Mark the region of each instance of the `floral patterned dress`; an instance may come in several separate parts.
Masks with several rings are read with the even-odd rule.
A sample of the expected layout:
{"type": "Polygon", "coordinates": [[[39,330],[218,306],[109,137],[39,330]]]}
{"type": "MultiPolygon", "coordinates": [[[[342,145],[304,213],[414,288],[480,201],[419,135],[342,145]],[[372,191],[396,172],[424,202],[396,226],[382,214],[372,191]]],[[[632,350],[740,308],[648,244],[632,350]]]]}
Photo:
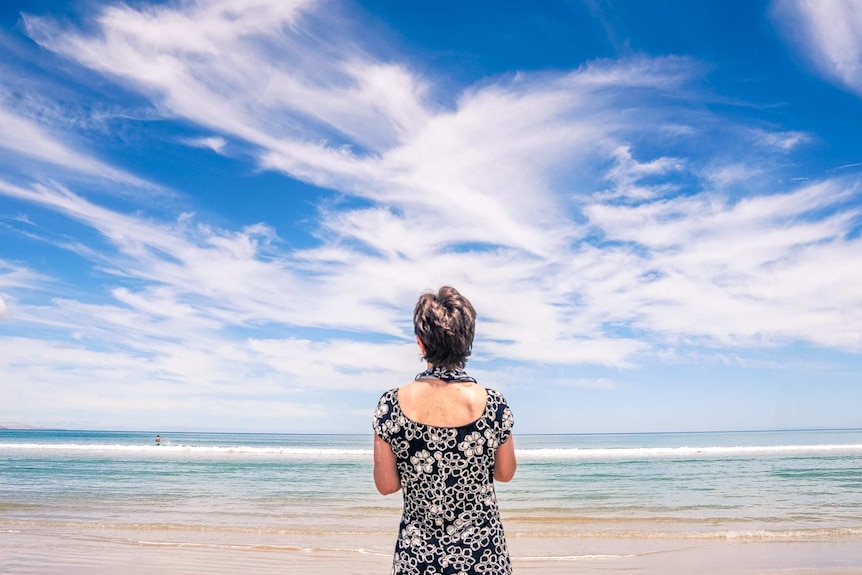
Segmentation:
{"type": "Polygon", "coordinates": [[[493,473],[497,447],[509,438],[513,424],[512,414],[501,394],[489,388],[484,412],[476,421],[459,427],[436,427],[412,421],[403,414],[398,402],[398,389],[387,391],[380,399],[373,420],[374,432],[390,445],[396,457],[404,498],[404,507],[394,554],[392,575],[464,575],[468,574],[501,575],[512,573],[508,550],[500,517],[493,482],[493,473]]]}

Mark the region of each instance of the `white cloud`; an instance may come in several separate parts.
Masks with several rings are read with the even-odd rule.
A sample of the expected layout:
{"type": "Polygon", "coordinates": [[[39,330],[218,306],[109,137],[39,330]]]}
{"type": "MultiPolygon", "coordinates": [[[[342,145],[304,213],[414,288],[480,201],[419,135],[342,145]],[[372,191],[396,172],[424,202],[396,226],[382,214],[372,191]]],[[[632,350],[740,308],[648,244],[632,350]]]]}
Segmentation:
{"type": "Polygon", "coordinates": [[[613,152],[617,163],[608,171],[607,178],[614,184],[614,188],[607,196],[612,197],[626,197],[638,200],[650,199],[676,191],[679,186],[641,184],[641,181],[646,178],[665,176],[669,173],[681,171],[684,167],[684,162],[677,158],[663,157],[647,162],[640,162],[632,157],[630,146],[622,146],[613,152]]]}
{"type": "Polygon", "coordinates": [[[862,96],[862,5],[851,0],[777,0],[773,6],[773,13],[777,21],[786,30],[788,39],[804,58],[808,58],[822,76],[862,96]]]}
{"type": "Polygon", "coordinates": [[[27,118],[21,116],[9,109],[0,99],[0,147],[19,157],[31,158],[43,163],[60,166],[70,171],[99,177],[141,187],[154,188],[154,186],[135,176],[106,164],[90,155],[76,151],[75,143],[67,143],[56,137],[52,131],[27,118]]]}
{"type": "Polygon", "coordinates": [[[707,188],[720,191],[733,186],[748,186],[752,180],[759,178],[763,175],[764,170],[759,168],[755,168],[744,163],[730,163],[707,167],[704,169],[701,175],[707,188]]]}
{"type": "Polygon", "coordinates": [[[825,346],[859,351],[862,296],[854,287],[862,280],[862,271],[845,259],[860,246],[860,239],[848,239],[859,209],[831,210],[859,193],[854,182],[836,180],[801,188],[791,193],[754,197],[733,203],[722,197],[706,195],[655,202],[634,207],[598,205],[586,209],[592,223],[600,227],[609,239],[625,242],[631,248],[616,248],[630,253],[628,283],[610,296],[608,304],[628,316],[637,326],[659,333],[709,337],[718,342],[741,345],[774,344],[801,339],[825,346]],[[811,216],[820,211],[832,215],[811,216]]]}
{"type": "Polygon", "coordinates": [[[33,293],[45,289],[49,278],[26,267],[0,259],[0,320],[10,319],[9,301],[14,301],[9,294],[18,293],[22,295],[33,293]]]}
{"type": "Polygon", "coordinates": [[[758,143],[768,148],[773,147],[782,151],[788,152],[805,143],[809,142],[811,138],[808,134],[797,131],[788,131],[784,132],[755,129],[751,131],[758,143]]]}
{"type": "MultiPolygon", "coordinates": [[[[766,269],[800,251],[802,243],[790,241],[788,230],[763,235],[787,209],[790,217],[808,217],[795,203],[807,193],[770,193],[767,199],[728,205],[719,195],[697,194],[655,202],[680,188],[682,179],[710,173],[713,181],[728,181],[730,172],[705,169],[695,157],[660,152],[662,148],[685,151],[685,142],[707,129],[712,137],[747,141],[760,155],[788,151],[806,138],[800,133],[761,128],[745,129],[696,114],[689,117],[680,102],[688,78],[699,69],[691,60],[674,58],[595,62],[571,73],[514,76],[465,91],[452,109],[432,104],[427,83],[402,65],[383,63],[319,26],[314,5],[258,2],[247,6],[216,2],[135,10],[129,7],[107,7],[98,21],[102,33],[90,36],[62,29],[43,19],[27,17],[28,32],[40,43],[99,71],[115,75],[174,114],[259,146],[264,166],[374,201],[375,208],[322,212],[322,246],[292,254],[279,254],[266,237],[250,231],[230,232],[184,223],[160,227],[105,211],[67,192],[42,189],[29,195],[97,228],[118,247],[119,255],[106,264],[162,286],[137,293],[114,291],[126,306],[160,298],[159,308],[183,314],[206,302],[210,318],[233,326],[269,321],[288,325],[370,331],[395,336],[410,333],[400,310],[422,289],[446,281],[457,284],[483,302],[488,355],[529,361],[626,365],[649,347],[650,332],[708,336],[723,341],[759,333],[822,341],[817,333],[769,328],[770,316],[755,328],[720,321],[701,327],[702,320],[748,313],[740,295],[717,300],[703,295],[731,280],[758,282],[766,269]],[[641,247],[596,248],[584,239],[591,230],[641,247]],[[629,142],[649,130],[659,150],[642,159],[629,142]],[[577,189],[577,174],[613,185],[611,194],[590,196],[593,189],[577,189]],[[613,326],[623,323],[645,331],[646,337],[619,336],[613,326]],[[679,313],[660,319],[671,294],[680,300],[679,313]],[[733,245],[743,256],[737,264],[723,256],[733,245]],[[590,219],[591,228],[574,222],[580,208],[590,219]],[[627,207],[613,204],[617,196],[642,203],[627,207]],[[287,303],[280,295],[286,291],[300,294],[287,303]],[[664,99],[664,91],[673,90],[675,105],[664,99]],[[256,66],[232,66],[237,58],[256,66]]],[[[840,219],[798,223],[792,231],[840,245],[848,221],[840,219]]],[[[732,181],[744,181],[749,165],[737,160],[732,181]]]]}
{"type": "Polygon", "coordinates": [[[192,147],[205,148],[209,149],[218,154],[223,154],[223,148],[227,145],[227,141],[223,138],[218,136],[208,136],[210,137],[190,138],[185,138],[180,140],[180,142],[192,147]]]}
{"type": "Polygon", "coordinates": [[[375,62],[362,54],[334,18],[316,20],[311,1],[259,1],[242,3],[230,0],[191,3],[181,8],[170,6],[136,9],[124,6],[105,7],[98,20],[102,34],[90,37],[62,30],[50,21],[32,16],[23,17],[29,34],[43,45],[94,69],[115,76],[148,93],[164,110],[270,149],[290,145],[302,148],[312,139],[322,140],[336,135],[370,146],[397,141],[401,133],[422,122],[426,113],[420,101],[425,88],[398,65],[375,62]],[[296,115],[292,118],[282,115],[286,110],[296,115]]]}
{"type": "Polygon", "coordinates": [[[106,9],[99,20],[102,34],[90,36],[60,29],[44,19],[25,17],[29,33],[44,46],[112,76],[152,97],[161,109],[261,147],[261,164],[310,182],[424,214],[429,227],[446,220],[460,235],[452,240],[507,245],[545,254],[556,251],[567,234],[565,210],[548,188],[555,171],[568,162],[584,161],[585,151],[619,147],[613,138],[632,119],[655,125],[644,108],[651,91],[679,87],[695,65],[679,58],[596,63],[571,74],[536,76],[523,75],[462,94],[454,111],[433,103],[426,81],[411,74],[405,66],[381,62],[363,51],[330,20],[323,27],[311,3],[296,4],[287,9],[280,2],[259,2],[244,9],[233,3],[192,4],[185,10],[169,7],[137,11],[127,7],[106,9]],[[175,30],[186,26],[195,29],[180,41],[175,30]],[[634,92],[627,97],[620,94],[621,87],[634,92]]]}
{"type": "Polygon", "coordinates": [[[94,415],[116,428],[147,427],[162,421],[179,422],[203,422],[218,414],[220,427],[254,427],[255,423],[276,429],[312,427],[315,420],[319,418],[336,427],[338,422],[320,406],[315,404],[277,373],[256,373],[241,363],[224,342],[209,350],[178,344],[155,357],[112,350],[101,351],[90,349],[80,343],[72,344],[42,339],[4,338],[0,366],[7,398],[0,415],[20,420],[54,422],[94,415]]]}

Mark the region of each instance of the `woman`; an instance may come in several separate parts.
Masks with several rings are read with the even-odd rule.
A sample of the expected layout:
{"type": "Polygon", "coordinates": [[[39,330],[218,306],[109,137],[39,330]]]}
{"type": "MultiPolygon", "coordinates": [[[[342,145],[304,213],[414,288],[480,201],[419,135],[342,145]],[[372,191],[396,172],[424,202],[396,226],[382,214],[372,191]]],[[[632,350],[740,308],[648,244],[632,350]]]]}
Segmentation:
{"type": "Polygon", "coordinates": [[[451,573],[502,575],[512,573],[507,546],[497,505],[493,481],[511,481],[517,467],[512,433],[512,414],[502,395],[495,391],[481,387],[463,370],[471,351],[475,326],[475,311],[470,302],[452,287],[444,286],[436,293],[422,294],[414,310],[414,329],[419,347],[428,369],[417,375],[413,382],[387,392],[381,397],[374,416],[374,481],[383,496],[403,489],[404,508],[393,560],[392,575],[423,575],[451,573]]]}

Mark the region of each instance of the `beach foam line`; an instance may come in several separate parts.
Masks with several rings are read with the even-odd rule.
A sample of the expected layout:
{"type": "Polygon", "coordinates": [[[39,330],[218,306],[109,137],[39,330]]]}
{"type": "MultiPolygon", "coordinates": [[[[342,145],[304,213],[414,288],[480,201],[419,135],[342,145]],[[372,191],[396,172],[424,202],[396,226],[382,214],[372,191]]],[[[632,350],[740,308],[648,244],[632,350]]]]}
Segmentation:
{"type": "MultiPolygon", "coordinates": [[[[507,529],[507,538],[512,539],[580,539],[694,541],[728,541],[735,542],[772,541],[805,541],[862,540],[862,527],[811,527],[790,529],[705,529],[701,530],[683,529],[678,530],[624,529],[552,529],[523,531],[516,529],[507,529]]],[[[19,533],[35,529],[57,529],[68,530],[82,537],[94,532],[146,532],[149,536],[135,540],[142,543],[146,541],[163,545],[201,545],[194,542],[155,542],[155,534],[161,532],[204,534],[211,533],[257,535],[300,536],[345,536],[349,537],[390,536],[392,531],[373,529],[365,530],[343,529],[256,527],[197,524],[155,523],[127,523],[50,520],[0,519],[0,533],[19,533]]]]}
{"type": "MultiPolygon", "coordinates": [[[[703,459],[738,456],[862,454],[862,444],[819,444],[812,445],[668,447],[610,448],[562,448],[516,449],[517,456],[525,460],[616,460],[639,459],[703,459]]],[[[255,446],[167,445],[101,444],[73,443],[0,443],[0,451],[96,452],[122,454],[159,455],[186,455],[190,454],[223,456],[244,455],[318,459],[366,459],[372,456],[372,449],[323,448],[278,446],[259,447],[255,446]]]]}
{"type": "Polygon", "coordinates": [[[0,450],[20,451],[81,452],[126,453],[161,455],[175,454],[246,455],[278,455],[291,457],[334,458],[354,457],[359,458],[372,457],[372,449],[315,448],[307,447],[280,447],[228,446],[161,445],[105,444],[56,443],[0,443],[0,450]]]}
{"type": "Polygon", "coordinates": [[[527,539],[561,538],[572,539],[652,540],[701,541],[737,541],[742,542],[765,541],[824,541],[840,539],[862,539],[862,528],[850,527],[836,527],[834,528],[811,528],[789,529],[735,529],[692,531],[688,530],[673,531],[649,530],[597,530],[593,531],[575,530],[553,530],[520,532],[516,530],[507,530],[507,537],[514,539],[522,538],[527,539]]]}
{"type": "Polygon", "coordinates": [[[378,552],[362,548],[340,547],[302,546],[249,543],[243,544],[205,543],[191,542],[168,542],[139,540],[133,543],[146,547],[177,548],[194,548],[220,550],[231,550],[253,552],[273,552],[306,553],[312,554],[319,553],[351,553],[383,557],[391,557],[391,553],[378,552]]]}
{"type": "Polygon", "coordinates": [[[175,532],[272,535],[329,535],[350,536],[389,535],[392,531],[375,529],[359,530],[344,528],[295,527],[294,528],[274,527],[255,527],[230,525],[171,523],[134,523],[40,519],[0,519],[0,526],[8,530],[16,529],[51,528],[70,529],[76,531],[88,530],[103,531],[162,532],[175,532]]]}
{"type": "Polygon", "coordinates": [[[567,562],[578,561],[601,560],[612,560],[626,558],[637,557],[637,554],[585,554],[583,555],[561,555],[555,556],[551,555],[545,556],[522,556],[512,555],[511,558],[513,561],[546,562],[567,562]]]}
{"type": "Polygon", "coordinates": [[[517,451],[518,456],[525,459],[548,460],[607,460],[677,458],[694,459],[735,456],[830,454],[862,454],[862,444],[821,444],[815,445],[740,446],[676,447],[608,448],[553,448],[522,450],[517,451]]]}

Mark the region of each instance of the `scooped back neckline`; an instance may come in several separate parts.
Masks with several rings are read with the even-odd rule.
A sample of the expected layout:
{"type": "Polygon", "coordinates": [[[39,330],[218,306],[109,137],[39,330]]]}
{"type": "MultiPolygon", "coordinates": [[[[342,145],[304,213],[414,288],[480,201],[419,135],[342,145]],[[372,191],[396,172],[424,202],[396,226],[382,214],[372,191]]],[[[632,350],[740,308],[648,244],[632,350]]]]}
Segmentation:
{"type": "Polygon", "coordinates": [[[491,399],[491,389],[485,388],[486,393],[485,404],[479,416],[475,419],[465,424],[448,426],[442,425],[435,425],[418,421],[406,415],[401,406],[398,397],[398,389],[395,389],[392,398],[394,405],[405,419],[414,424],[430,428],[443,429],[461,429],[474,426],[486,416],[488,411],[491,399]]]}

